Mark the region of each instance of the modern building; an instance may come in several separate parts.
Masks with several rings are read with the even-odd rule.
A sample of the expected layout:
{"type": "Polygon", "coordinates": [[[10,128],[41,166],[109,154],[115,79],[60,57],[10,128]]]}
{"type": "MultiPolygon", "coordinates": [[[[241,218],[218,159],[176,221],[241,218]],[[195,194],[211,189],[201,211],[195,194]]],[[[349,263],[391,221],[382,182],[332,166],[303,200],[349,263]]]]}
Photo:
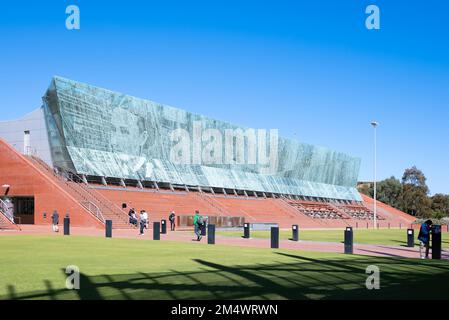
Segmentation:
{"type": "MultiPolygon", "coordinates": [[[[372,215],[356,188],[361,159],[343,153],[281,137],[276,130],[251,129],[168,106],[59,77],[54,77],[44,97],[42,106],[21,119],[0,123],[0,136],[4,153],[0,157],[0,183],[9,187],[3,196],[3,208],[6,200],[14,203],[15,208],[22,206],[21,201],[33,202],[33,220],[17,212],[15,216],[31,223],[47,223],[49,214],[56,209],[67,212],[79,225],[101,225],[108,218],[114,221],[116,226],[127,227],[125,208],[133,202],[146,207],[150,212],[160,210],[161,217],[180,201],[180,213],[188,216],[196,208],[202,207],[210,217],[238,217],[255,222],[280,223],[285,220],[299,220],[314,226],[322,226],[327,219],[334,225],[346,225],[358,217],[369,222],[372,215]],[[29,172],[30,177],[36,177],[32,188],[19,187],[27,178],[10,168],[29,172]],[[50,194],[52,189],[57,194],[56,199],[50,194]],[[160,202],[165,196],[166,204],[160,202]]],[[[396,221],[396,216],[381,215],[381,219],[396,221]]]]}

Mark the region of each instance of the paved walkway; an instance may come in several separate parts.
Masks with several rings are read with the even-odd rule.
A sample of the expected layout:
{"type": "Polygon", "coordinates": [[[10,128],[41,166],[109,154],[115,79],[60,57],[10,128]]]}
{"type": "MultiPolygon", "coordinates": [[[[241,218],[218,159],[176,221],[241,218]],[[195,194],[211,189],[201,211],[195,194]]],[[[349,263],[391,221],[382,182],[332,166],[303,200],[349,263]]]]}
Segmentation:
{"type": "MultiPolygon", "coordinates": [[[[419,258],[419,249],[400,246],[358,244],[354,244],[354,254],[387,257],[396,257],[419,258]]],[[[343,253],[344,249],[343,243],[300,241],[296,242],[287,240],[280,240],[280,248],[307,251],[325,252],[334,253],[343,253]]],[[[266,239],[256,238],[246,239],[239,237],[222,236],[216,235],[216,245],[222,245],[270,248],[270,239],[266,239]]],[[[62,227],[59,233],[51,232],[51,226],[23,225],[21,231],[0,231],[0,236],[29,235],[43,235],[62,236],[62,227]]],[[[192,232],[184,231],[170,232],[169,230],[168,234],[161,234],[161,241],[165,240],[187,242],[197,245],[203,245],[207,244],[207,237],[203,237],[202,242],[193,241],[194,236],[192,232]]],[[[152,240],[152,230],[147,230],[144,236],[138,236],[138,229],[131,229],[123,230],[113,229],[113,237],[135,239],[148,240],[152,240]]],[[[71,227],[71,234],[75,235],[105,237],[104,230],[93,228],[87,228],[71,227]]],[[[449,259],[449,250],[444,250],[442,254],[442,259],[449,259]]]]}

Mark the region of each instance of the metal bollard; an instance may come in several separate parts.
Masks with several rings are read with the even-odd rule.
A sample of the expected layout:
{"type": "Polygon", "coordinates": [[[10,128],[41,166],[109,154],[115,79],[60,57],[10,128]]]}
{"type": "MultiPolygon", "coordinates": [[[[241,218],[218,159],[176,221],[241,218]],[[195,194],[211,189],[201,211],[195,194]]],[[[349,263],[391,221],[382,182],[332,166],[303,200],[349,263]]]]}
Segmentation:
{"type": "Polygon", "coordinates": [[[279,248],[279,227],[271,227],[271,248],[279,248]]]}
{"type": "Polygon", "coordinates": [[[432,228],[431,238],[432,250],[432,259],[440,260],[441,258],[441,247],[442,243],[441,234],[441,226],[439,225],[433,225],[432,228]]]}
{"type": "Polygon", "coordinates": [[[163,219],[161,221],[161,234],[166,234],[167,232],[167,226],[166,221],[167,220],[163,219]]]}
{"type": "Polygon", "coordinates": [[[345,229],[344,236],[344,253],[347,254],[353,254],[353,231],[352,227],[348,227],[345,229]]]}
{"type": "Polygon", "coordinates": [[[243,238],[248,239],[250,238],[250,227],[249,223],[244,223],[244,234],[243,238]]]}
{"type": "Polygon", "coordinates": [[[215,225],[213,224],[208,224],[207,227],[207,239],[208,239],[207,243],[210,244],[215,244],[215,225]]]}
{"type": "Polygon", "coordinates": [[[292,225],[292,241],[298,241],[299,239],[299,229],[298,225],[292,225]]]}
{"type": "Polygon", "coordinates": [[[65,217],[64,220],[63,228],[64,230],[64,235],[70,235],[70,219],[69,217],[65,217]]]}
{"type": "Polygon", "coordinates": [[[111,238],[112,236],[112,220],[106,220],[105,223],[105,235],[107,238],[111,238]]]}
{"type": "Polygon", "coordinates": [[[407,232],[407,247],[414,247],[414,229],[408,229],[407,232]]]}
{"type": "Polygon", "coordinates": [[[153,240],[160,240],[160,222],[153,222],[153,240]]]}

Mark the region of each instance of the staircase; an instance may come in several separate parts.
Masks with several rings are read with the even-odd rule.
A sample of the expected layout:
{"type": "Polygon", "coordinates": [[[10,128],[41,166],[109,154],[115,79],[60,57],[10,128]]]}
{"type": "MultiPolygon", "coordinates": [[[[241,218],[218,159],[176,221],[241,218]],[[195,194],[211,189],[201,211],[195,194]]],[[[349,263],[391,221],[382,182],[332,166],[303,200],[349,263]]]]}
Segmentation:
{"type": "Polygon", "coordinates": [[[75,181],[75,180],[82,181],[76,174],[68,173],[66,175],[62,176],[58,174],[42,160],[35,156],[27,156],[27,159],[31,161],[35,166],[39,168],[41,172],[51,179],[68,193],[93,216],[103,223],[107,220],[112,220],[113,229],[122,229],[135,228],[133,225],[129,224],[128,215],[118,206],[106,198],[101,194],[84,183],[75,181]]]}
{"type": "Polygon", "coordinates": [[[15,230],[19,228],[14,222],[14,217],[9,214],[8,213],[7,207],[5,202],[3,202],[0,198],[0,230],[15,230]]]}

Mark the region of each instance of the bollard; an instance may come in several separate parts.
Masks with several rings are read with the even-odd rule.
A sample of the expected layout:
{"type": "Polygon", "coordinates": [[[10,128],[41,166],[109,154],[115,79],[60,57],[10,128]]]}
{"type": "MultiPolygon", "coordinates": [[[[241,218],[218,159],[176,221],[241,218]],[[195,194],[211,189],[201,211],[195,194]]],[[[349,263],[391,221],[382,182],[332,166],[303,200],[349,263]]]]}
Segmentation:
{"type": "Polygon", "coordinates": [[[106,227],[105,231],[105,235],[107,238],[111,238],[112,236],[112,220],[106,220],[105,223],[105,227],[106,227]]]}
{"type": "Polygon", "coordinates": [[[161,234],[165,234],[167,233],[167,229],[166,220],[164,219],[162,220],[161,221],[161,234]]]}
{"type": "Polygon", "coordinates": [[[408,229],[407,232],[407,247],[414,247],[414,229],[408,229]]]}
{"type": "Polygon", "coordinates": [[[208,224],[207,227],[207,239],[208,239],[207,243],[210,244],[215,244],[215,225],[213,224],[208,224]]]}
{"type": "Polygon", "coordinates": [[[353,231],[352,227],[346,227],[344,234],[344,253],[347,254],[353,254],[353,231]]]}
{"type": "Polygon", "coordinates": [[[271,248],[279,248],[279,227],[271,227],[271,248]]]}
{"type": "Polygon", "coordinates": [[[64,219],[63,230],[64,228],[63,232],[64,230],[64,235],[70,235],[70,219],[69,217],[65,217],[64,219]]]}
{"type": "Polygon", "coordinates": [[[439,225],[433,225],[432,228],[431,238],[432,252],[432,259],[440,260],[441,258],[441,246],[442,242],[441,237],[441,226],[439,225]]]}
{"type": "Polygon", "coordinates": [[[292,225],[292,241],[298,241],[299,239],[299,230],[298,225],[292,225]]]}
{"type": "Polygon", "coordinates": [[[248,239],[250,238],[250,227],[249,223],[244,223],[244,234],[243,238],[248,239]]]}
{"type": "Polygon", "coordinates": [[[160,240],[160,222],[153,222],[153,240],[160,240]]]}

